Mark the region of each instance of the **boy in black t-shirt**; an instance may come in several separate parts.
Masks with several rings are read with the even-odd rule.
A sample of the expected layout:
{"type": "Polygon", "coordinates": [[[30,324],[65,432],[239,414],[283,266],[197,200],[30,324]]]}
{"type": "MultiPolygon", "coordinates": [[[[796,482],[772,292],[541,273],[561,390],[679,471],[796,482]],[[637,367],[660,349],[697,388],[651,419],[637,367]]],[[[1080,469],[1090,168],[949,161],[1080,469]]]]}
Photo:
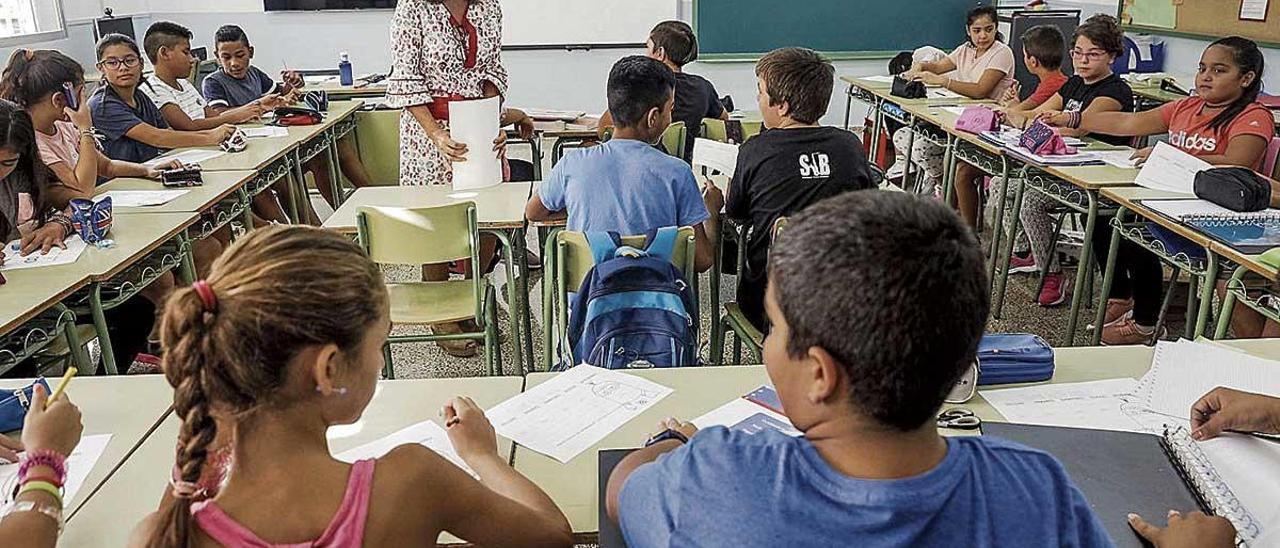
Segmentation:
{"type": "MultiPolygon", "coordinates": [[[[721,102],[713,84],[703,77],[684,72],[682,67],[698,59],[698,44],[696,36],[689,25],[680,21],[667,21],[654,26],[646,45],[646,55],[663,63],[674,72],[676,78],[675,101],[672,116],[673,122],[684,122],[687,129],[685,149],[679,156],[687,161],[691,158],[694,142],[701,134],[702,122],[704,118],[728,120],[730,115],[721,102]]],[[[613,125],[611,113],[605,112],[600,123],[602,129],[613,125]]]]}
{"type": "Polygon", "coordinates": [[[785,48],[766,54],[757,65],[759,108],[767,130],[741,147],[726,203],[726,215],[751,226],[747,244],[747,266],[739,275],[738,302],[747,318],[758,327],[767,329],[763,306],[767,277],[766,267],[773,226],[777,219],[793,215],[815,203],[847,191],[874,188],[873,175],[861,143],[853,133],[838,128],[818,126],[818,121],[826,112],[832,94],[834,71],[832,64],[811,49],[785,48]]]}

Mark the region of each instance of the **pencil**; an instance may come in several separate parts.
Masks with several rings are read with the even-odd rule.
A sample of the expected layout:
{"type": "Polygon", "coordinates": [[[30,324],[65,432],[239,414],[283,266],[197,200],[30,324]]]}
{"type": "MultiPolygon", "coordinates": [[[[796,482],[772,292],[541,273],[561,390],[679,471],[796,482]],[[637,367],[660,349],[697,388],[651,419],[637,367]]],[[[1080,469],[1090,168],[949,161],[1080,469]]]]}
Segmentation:
{"type": "Polygon", "coordinates": [[[73,367],[69,367],[64,374],[64,375],[55,389],[46,401],[46,407],[51,402],[57,399],[64,392],[72,377],[76,375],[78,372],[77,368],[73,367]]]}

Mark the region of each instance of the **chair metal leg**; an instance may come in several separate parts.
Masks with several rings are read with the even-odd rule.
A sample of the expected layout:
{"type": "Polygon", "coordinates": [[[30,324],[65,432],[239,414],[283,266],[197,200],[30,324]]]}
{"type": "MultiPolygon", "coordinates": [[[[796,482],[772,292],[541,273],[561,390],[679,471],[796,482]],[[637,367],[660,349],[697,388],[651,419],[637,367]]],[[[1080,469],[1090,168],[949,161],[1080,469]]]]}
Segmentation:
{"type": "MultiPolygon", "coordinates": [[[[1085,277],[1088,273],[1086,269],[1088,264],[1092,259],[1092,238],[1084,237],[1076,277],[1076,285],[1077,290],[1073,292],[1067,332],[1067,340],[1074,344],[1076,331],[1079,323],[1080,306],[1086,295],[1079,289],[1085,285],[1085,277]]],[[[1085,229],[1085,236],[1091,235],[1098,221],[1098,201],[1099,197],[1096,191],[1085,192],[1088,202],[1088,210],[1085,229]]],[[[1100,334],[1102,327],[1099,323],[1096,328],[1100,334]]]]}
{"type": "Polygon", "coordinates": [[[1236,270],[1226,285],[1226,289],[1221,311],[1219,315],[1214,335],[1214,340],[1221,340],[1226,337],[1229,329],[1237,298],[1236,290],[1244,291],[1243,278],[1249,271],[1246,267],[1240,266],[1236,270]]]}
{"type": "Polygon", "coordinates": [[[395,379],[395,375],[390,346],[390,342],[383,344],[382,351],[384,360],[383,375],[383,379],[395,379]]]}
{"type": "MultiPolygon", "coordinates": [[[[76,323],[73,319],[63,323],[63,334],[66,340],[72,362],[82,374],[89,374],[91,365],[89,356],[85,346],[84,341],[80,340],[79,334],[76,329],[76,323]]],[[[65,311],[66,307],[60,304],[56,307],[65,311]]]]}
{"type": "Polygon", "coordinates": [[[96,282],[90,290],[90,310],[94,325],[99,341],[105,373],[109,375],[115,375],[119,374],[107,325],[101,297],[101,285],[96,282]]]}
{"type": "Polygon", "coordinates": [[[1193,333],[1193,339],[1204,336],[1208,326],[1209,316],[1212,311],[1213,296],[1220,265],[1215,253],[1207,252],[1208,267],[1203,280],[1200,295],[1200,306],[1199,313],[1196,317],[1195,329],[1193,333]]]}
{"type": "Polygon", "coordinates": [[[711,322],[711,332],[709,336],[709,354],[708,358],[714,366],[722,365],[723,352],[716,352],[717,344],[722,349],[725,331],[723,322],[719,321],[720,315],[720,301],[721,279],[723,268],[723,258],[724,228],[722,224],[716,235],[713,248],[714,252],[713,265],[709,279],[709,290],[711,322]]]}
{"type": "MultiPolygon", "coordinates": [[[[1120,225],[1128,212],[1122,206],[1117,212],[1115,218],[1112,237],[1109,246],[1108,257],[1103,274],[1103,283],[1098,305],[1095,313],[1094,332],[1090,343],[1095,346],[1099,344],[1104,324],[1109,293],[1114,280],[1114,273],[1120,242],[1122,237],[1120,225]]],[[[1074,338],[1068,344],[1074,346],[1074,338]]],[[[1076,292],[1081,291],[1077,287],[1076,292]]]]}

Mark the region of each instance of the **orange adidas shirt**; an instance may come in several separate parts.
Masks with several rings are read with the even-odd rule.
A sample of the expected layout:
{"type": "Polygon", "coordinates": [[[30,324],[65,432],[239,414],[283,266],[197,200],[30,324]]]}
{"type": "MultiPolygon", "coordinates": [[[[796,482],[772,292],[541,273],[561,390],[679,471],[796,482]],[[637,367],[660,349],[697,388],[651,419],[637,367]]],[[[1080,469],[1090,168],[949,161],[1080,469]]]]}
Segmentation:
{"type": "MultiPolygon", "coordinates": [[[[1222,111],[1217,109],[1202,113],[1205,101],[1198,97],[1191,97],[1161,106],[1160,111],[1169,128],[1170,144],[1194,156],[1220,155],[1225,153],[1231,139],[1241,135],[1256,135],[1270,142],[1275,133],[1273,116],[1267,108],[1256,102],[1249,105],[1226,126],[1215,130],[1209,128],[1210,123],[1222,111]]],[[[1249,167],[1255,170],[1259,170],[1264,159],[1260,158],[1257,164],[1249,167]]]]}

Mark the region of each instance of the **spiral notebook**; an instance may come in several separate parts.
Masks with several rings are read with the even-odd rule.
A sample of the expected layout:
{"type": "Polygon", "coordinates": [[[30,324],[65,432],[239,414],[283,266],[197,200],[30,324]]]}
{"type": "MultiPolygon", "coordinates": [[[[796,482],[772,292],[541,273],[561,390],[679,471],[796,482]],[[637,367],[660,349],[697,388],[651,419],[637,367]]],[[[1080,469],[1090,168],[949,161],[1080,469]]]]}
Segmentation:
{"type": "Polygon", "coordinates": [[[1186,486],[1198,500],[1203,511],[1229,519],[1235,527],[1240,545],[1252,547],[1276,546],[1280,539],[1280,526],[1276,523],[1280,515],[1280,481],[1275,471],[1280,465],[1280,442],[1243,434],[1225,434],[1219,438],[1203,442],[1194,441],[1186,429],[1179,427],[1165,431],[1160,440],[1161,447],[1186,486]]]}
{"type": "Polygon", "coordinates": [[[1204,234],[1245,254],[1259,254],[1280,246],[1280,210],[1272,209],[1248,213],[1235,212],[1203,200],[1192,199],[1180,200],[1147,200],[1140,203],[1167,218],[1180,222],[1204,234]]]}

